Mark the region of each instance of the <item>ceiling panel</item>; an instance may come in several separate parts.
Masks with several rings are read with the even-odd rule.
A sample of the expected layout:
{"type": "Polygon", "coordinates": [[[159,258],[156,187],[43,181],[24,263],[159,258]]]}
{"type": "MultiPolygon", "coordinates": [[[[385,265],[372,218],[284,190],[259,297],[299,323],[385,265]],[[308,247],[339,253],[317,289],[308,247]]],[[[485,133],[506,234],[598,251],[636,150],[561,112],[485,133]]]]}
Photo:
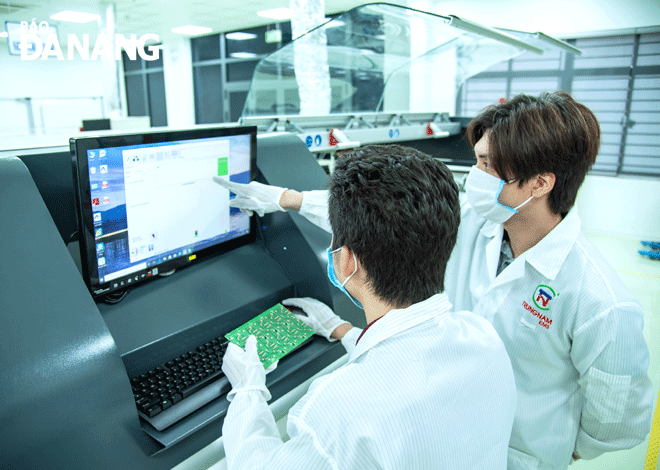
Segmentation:
{"type": "MultiPolygon", "coordinates": [[[[170,31],[173,27],[191,24],[213,28],[214,33],[238,30],[272,23],[276,21],[258,16],[257,12],[266,9],[289,6],[288,0],[252,0],[227,2],[227,0],[218,1],[206,0],[115,0],[116,32],[126,35],[135,34],[139,37],[147,33],[158,34],[162,42],[176,35],[170,31]]],[[[80,24],[50,20],[50,15],[66,10],[70,10],[97,13],[105,17],[105,3],[95,0],[90,1],[76,0],[59,1],[51,0],[29,0],[22,2],[9,2],[0,0],[0,29],[4,29],[4,21],[31,22],[34,17],[37,22],[45,21],[58,26],[61,43],[65,43],[67,34],[89,34],[93,38],[105,25],[104,21],[80,24]]],[[[326,0],[326,14],[334,14],[368,2],[361,2],[353,0],[338,0],[331,2],[326,0]]],[[[391,3],[406,4],[405,0],[391,3]]]]}

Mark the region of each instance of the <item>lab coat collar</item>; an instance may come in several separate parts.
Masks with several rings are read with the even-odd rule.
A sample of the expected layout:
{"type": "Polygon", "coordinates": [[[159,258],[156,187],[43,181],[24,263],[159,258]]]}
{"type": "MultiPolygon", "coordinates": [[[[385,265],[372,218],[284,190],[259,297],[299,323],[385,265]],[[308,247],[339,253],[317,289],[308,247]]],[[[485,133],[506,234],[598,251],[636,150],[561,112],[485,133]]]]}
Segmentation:
{"type": "Polygon", "coordinates": [[[497,273],[497,268],[500,256],[502,240],[503,239],[504,229],[502,224],[498,224],[488,220],[486,220],[479,233],[484,237],[492,239],[486,244],[486,259],[487,267],[486,267],[489,278],[489,282],[491,283],[495,280],[497,273]]]}
{"type": "Polygon", "coordinates": [[[421,302],[414,304],[407,308],[391,310],[371,326],[358,343],[349,358],[349,362],[355,361],[361,355],[377,344],[401,332],[411,328],[433,318],[446,314],[453,307],[449,301],[446,292],[441,294],[437,294],[421,302]]]}
{"type": "Polygon", "coordinates": [[[572,248],[581,230],[581,223],[578,214],[577,207],[573,207],[562,221],[549,233],[539,242],[526,253],[526,261],[547,279],[554,280],[572,248]]]}

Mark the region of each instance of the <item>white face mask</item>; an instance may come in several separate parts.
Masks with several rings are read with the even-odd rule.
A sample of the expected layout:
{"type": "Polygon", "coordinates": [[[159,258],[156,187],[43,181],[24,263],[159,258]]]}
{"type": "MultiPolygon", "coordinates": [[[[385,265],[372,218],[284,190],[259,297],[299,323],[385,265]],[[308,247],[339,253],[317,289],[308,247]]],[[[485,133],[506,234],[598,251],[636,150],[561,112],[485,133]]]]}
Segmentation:
{"type": "Polygon", "coordinates": [[[498,224],[503,224],[523,206],[533,198],[532,196],[517,207],[513,208],[501,204],[498,199],[505,184],[509,184],[515,182],[515,180],[507,182],[489,174],[473,165],[468,175],[465,185],[468,202],[481,217],[498,224]]]}

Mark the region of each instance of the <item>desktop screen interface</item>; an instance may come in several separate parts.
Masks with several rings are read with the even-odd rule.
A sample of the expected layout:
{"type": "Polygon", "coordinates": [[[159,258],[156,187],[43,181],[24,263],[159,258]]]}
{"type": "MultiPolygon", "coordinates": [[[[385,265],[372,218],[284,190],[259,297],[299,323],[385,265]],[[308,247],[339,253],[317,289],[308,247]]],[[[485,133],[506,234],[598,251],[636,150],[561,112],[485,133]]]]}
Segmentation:
{"type": "Polygon", "coordinates": [[[114,289],[157,274],[159,264],[181,257],[191,257],[191,253],[249,233],[250,217],[238,210],[229,207],[230,193],[211,179],[216,175],[234,182],[250,183],[251,138],[249,134],[88,150],[87,157],[99,284],[114,289]]]}

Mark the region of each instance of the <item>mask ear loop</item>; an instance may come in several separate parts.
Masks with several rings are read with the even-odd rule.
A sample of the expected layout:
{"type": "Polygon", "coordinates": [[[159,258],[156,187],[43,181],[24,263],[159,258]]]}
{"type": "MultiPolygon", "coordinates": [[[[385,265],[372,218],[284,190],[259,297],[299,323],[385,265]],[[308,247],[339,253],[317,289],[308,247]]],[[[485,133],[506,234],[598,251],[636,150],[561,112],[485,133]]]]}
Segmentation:
{"type": "MultiPolygon", "coordinates": [[[[358,267],[357,264],[357,260],[354,254],[353,255],[354,261],[354,265],[355,267],[353,272],[345,279],[343,283],[341,283],[341,287],[344,287],[351,278],[357,271],[358,267]]],[[[344,247],[339,247],[339,248],[330,252],[331,254],[339,251],[344,247]]]]}
{"type": "Polygon", "coordinates": [[[353,253],[354,262],[354,266],[355,266],[354,270],[345,280],[342,284],[342,286],[343,288],[346,284],[357,271],[358,267],[357,264],[357,260],[354,254],[353,253]]]}
{"type": "MultiPolygon", "coordinates": [[[[532,195],[525,201],[521,204],[514,208],[512,209],[516,212],[519,212],[517,211],[535,197],[532,195]]],[[[511,180],[506,182],[506,184],[511,184],[517,181],[517,179],[513,179],[511,180]]]]}

